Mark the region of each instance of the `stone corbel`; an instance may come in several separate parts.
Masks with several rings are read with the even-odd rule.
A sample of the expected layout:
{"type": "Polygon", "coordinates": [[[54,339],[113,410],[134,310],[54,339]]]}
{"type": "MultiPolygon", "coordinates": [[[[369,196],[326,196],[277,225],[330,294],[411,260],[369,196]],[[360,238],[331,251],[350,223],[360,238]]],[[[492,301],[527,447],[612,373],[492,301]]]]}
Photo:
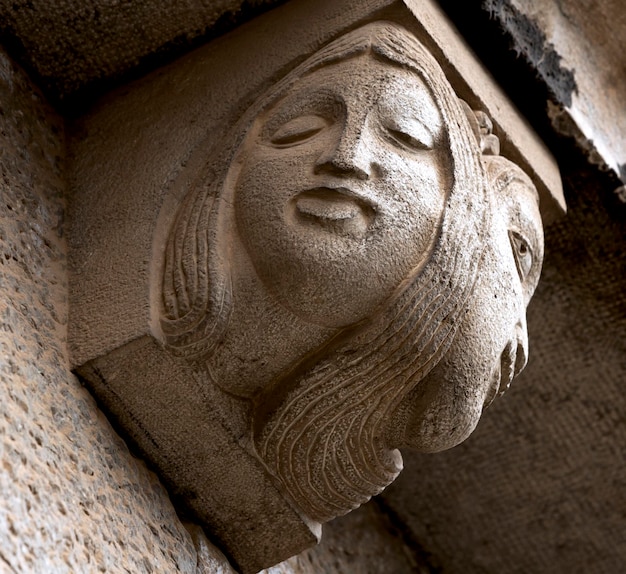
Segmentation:
{"type": "Polygon", "coordinates": [[[564,206],[554,160],[430,2],[369,1],[356,6],[346,0],[327,5],[295,0],[113,95],[80,121],[71,144],[74,197],[72,208],[70,345],[75,369],[128,440],[161,476],[179,506],[199,523],[242,572],[257,572],[318,542],[322,523],[352,510],[382,490],[401,472],[403,447],[432,452],[455,446],[471,433],[486,406],[509,386],[527,361],[526,307],[538,281],[544,249],[540,210],[550,219],[564,206]]]}

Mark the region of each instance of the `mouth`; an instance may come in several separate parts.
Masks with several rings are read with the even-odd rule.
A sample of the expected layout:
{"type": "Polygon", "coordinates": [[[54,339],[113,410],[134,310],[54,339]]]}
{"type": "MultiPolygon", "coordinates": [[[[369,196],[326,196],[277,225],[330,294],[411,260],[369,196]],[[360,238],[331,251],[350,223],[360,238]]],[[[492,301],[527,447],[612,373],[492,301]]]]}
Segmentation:
{"type": "Polygon", "coordinates": [[[357,237],[362,237],[368,229],[375,214],[375,207],[373,203],[348,189],[344,188],[333,188],[321,187],[298,193],[290,202],[296,219],[305,224],[312,224],[330,232],[357,237]]]}
{"type": "Polygon", "coordinates": [[[489,407],[497,397],[503,396],[510,387],[513,380],[516,374],[517,345],[511,340],[501,354],[500,361],[497,365],[492,376],[492,383],[488,395],[485,400],[484,404],[484,408],[489,407]]]}

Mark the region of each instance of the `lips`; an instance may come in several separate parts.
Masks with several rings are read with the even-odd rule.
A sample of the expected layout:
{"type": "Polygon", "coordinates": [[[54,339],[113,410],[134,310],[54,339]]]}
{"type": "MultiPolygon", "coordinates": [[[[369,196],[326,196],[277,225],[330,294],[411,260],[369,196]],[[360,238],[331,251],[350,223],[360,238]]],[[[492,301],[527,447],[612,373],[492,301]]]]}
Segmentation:
{"type": "Polygon", "coordinates": [[[293,198],[291,203],[293,207],[295,217],[303,224],[312,224],[326,231],[346,235],[361,237],[367,230],[374,215],[374,206],[371,202],[345,188],[333,188],[321,187],[299,193],[293,198]]]}
{"type": "Polygon", "coordinates": [[[361,212],[360,208],[352,199],[341,197],[331,198],[316,196],[305,196],[299,198],[296,202],[296,209],[305,217],[312,217],[324,220],[340,222],[349,220],[359,216],[361,212]]]}
{"type": "Polygon", "coordinates": [[[490,406],[497,397],[502,395],[509,389],[516,374],[517,345],[512,341],[507,344],[500,357],[500,362],[496,367],[492,376],[492,382],[490,390],[484,404],[484,408],[490,406]]]}

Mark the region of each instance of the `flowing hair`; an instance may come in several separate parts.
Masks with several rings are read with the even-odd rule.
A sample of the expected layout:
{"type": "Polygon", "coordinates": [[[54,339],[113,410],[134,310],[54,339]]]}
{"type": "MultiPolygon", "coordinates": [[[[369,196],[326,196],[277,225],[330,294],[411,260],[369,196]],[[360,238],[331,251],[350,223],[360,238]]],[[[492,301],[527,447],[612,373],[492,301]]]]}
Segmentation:
{"type": "Polygon", "coordinates": [[[430,91],[442,116],[450,149],[452,175],[440,227],[428,260],[406,278],[376,316],[362,326],[347,328],[268,385],[254,402],[253,442],[259,457],[303,513],[321,523],[349,511],[379,492],[396,477],[402,466],[400,453],[384,444],[384,425],[399,403],[442,358],[455,335],[455,327],[469,309],[482,253],[489,211],[479,150],[463,108],[436,61],[413,35],[395,22],[375,22],[345,34],[315,53],[254,102],[237,123],[216,162],[207,165],[181,206],[167,244],[162,292],[161,326],[166,346],[174,353],[194,360],[208,356],[226,329],[232,301],[227,249],[219,239],[223,231],[222,202],[230,202],[237,169],[229,169],[253,121],[301,78],[322,67],[365,54],[418,75],[430,91]]]}

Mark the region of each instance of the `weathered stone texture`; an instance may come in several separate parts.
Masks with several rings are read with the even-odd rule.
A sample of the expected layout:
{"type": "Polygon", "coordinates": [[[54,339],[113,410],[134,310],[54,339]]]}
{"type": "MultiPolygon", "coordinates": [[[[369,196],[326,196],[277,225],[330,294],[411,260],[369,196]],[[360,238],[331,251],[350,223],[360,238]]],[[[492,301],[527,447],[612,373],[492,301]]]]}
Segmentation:
{"type": "MultiPolygon", "coordinates": [[[[36,89],[4,53],[0,51],[0,170],[0,381],[0,573],[144,573],[235,574],[223,555],[201,534],[196,552],[190,535],[180,521],[158,479],[130,453],[83,387],[69,371],[66,348],[67,296],[63,155],[64,140],[63,121],[52,113],[36,89]]],[[[416,559],[376,506],[368,506],[328,525],[323,544],[267,571],[272,574],[312,574],[323,571],[364,573],[417,572],[416,559]]],[[[190,526],[191,533],[198,534],[199,528],[190,526]]]]}
{"type": "Polygon", "coordinates": [[[153,474],[134,458],[69,370],[65,347],[67,315],[64,226],[63,173],[63,128],[24,74],[0,51],[0,131],[3,137],[0,149],[0,329],[0,501],[0,571],[25,573],[150,572],[195,572],[196,558],[190,536],[178,520],[167,494],[153,474]]]}
{"type": "MultiPolygon", "coordinates": [[[[176,500],[185,502],[238,567],[248,574],[283,560],[316,542],[305,518],[320,524],[357,507],[390,483],[401,469],[399,448],[414,446],[429,451],[450,447],[464,439],[475,427],[483,405],[504,389],[526,361],[525,306],[538,280],[543,242],[536,190],[528,177],[509,160],[482,157],[478,116],[464,108],[438,62],[409,29],[392,20],[374,22],[339,36],[285,75],[285,58],[331,30],[320,13],[309,10],[311,29],[301,30],[303,2],[293,2],[108,99],[76,126],[71,148],[72,226],[70,245],[71,307],[70,344],[76,368],[105,409],[158,472],[176,500]],[[237,116],[252,87],[265,83],[256,100],[237,116]],[[275,55],[276,28],[292,36],[275,55]],[[214,128],[239,115],[223,136],[214,128]],[[282,76],[258,73],[262,66],[278,68],[282,76]],[[185,157],[186,147],[196,136],[200,140],[185,157]],[[269,18],[280,12],[289,25],[269,18]],[[524,241],[524,258],[515,241],[524,241]],[[481,161],[489,165],[487,183],[481,161]]],[[[418,24],[403,10],[405,25],[418,24]]]]}
{"type": "Polygon", "coordinates": [[[321,544],[263,572],[263,574],[318,574],[322,573],[377,574],[428,574],[430,570],[419,556],[406,543],[389,519],[375,502],[371,502],[356,510],[325,525],[321,544]]]}
{"type": "Polygon", "coordinates": [[[626,397],[624,390],[626,367],[626,269],[624,265],[625,209],[609,191],[600,188],[596,177],[581,173],[564,177],[568,197],[568,216],[546,229],[546,256],[541,283],[528,310],[531,351],[529,365],[506,399],[493,405],[470,440],[451,451],[433,456],[405,456],[406,470],[384,496],[445,573],[525,574],[549,572],[553,574],[613,574],[623,571],[626,548],[624,533],[626,501],[626,397]]]}
{"type": "MultiPolygon", "coordinates": [[[[344,574],[429,574],[431,571],[424,558],[416,551],[415,544],[406,539],[376,502],[371,502],[356,510],[325,525],[323,539],[319,545],[270,568],[262,570],[259,574],[344,574]]],[[[188,526],[195,542],[198,553],[198,567],[197,574],[236,574],[223,555],[204,535],[198,526],[188,526]]]]}
{"type": "Polygon", "coordinates": [[[510,33],[525,57],[529,58],[548,86],[555,92],[557,101],[564,106],[572,124],[578,127],[581,135],[575,134],[582,148],[587,147],[592,159],[619,172],[619,164],[626,162],[626,101],[623,95],[626,90],[626,61],[623,56],[624,30],[626,26],[626,13],[623,0],[560,0],[548,2],[539,2],[528,0],[509,0],[501,3],[493,0],[489,3],[494,7],[494,15],[510,33]],[[545,45],[535,47],[535,55],[523,42],[524,32],[519,25],[523,20],[540,30],[545,39],[545,45]],[[561,87],[561,74],[545,63],[556,58],[561,69],[567,68],[572,70],[571,94],[567,98],[561,87]]]}
{"type": "Polygon", "coordinates": [[[96,82],[118,77],[139,64],[151,67],[151,62],[161,61],[163,55],[176,54],[193,45],[196,40],[208,35],[213,36],[258,12],[277,4],[280,0],[190,0],[183,2],[154,1],[82,0],[64,0],[51,2],[47,0],[16,1],[0,0],[0,33],[9,44],[13,45],[16,56],[20,56],[41,81],[42,85],[54,99],[62,99],[96,82]]]}
{"type": "MultiPolygon", "coordinates": [[[[448,573],[508,574],[533,572],[611,574],[622,572],[626,555],[624,532],[626,500],[624,402],[626,319],[623,206],[603,205],[596,182],[582,179],[570,183],[570,215],[547,232],[548,250],[543,279],[529,314],[532,359],[522,380],[488,412],[473,439],[453,451],[432,456],[406,456],[406,471],[387,496],[387,501],[406,522],[436,565],[448,573]]],[[[0,389],[0,462],[4,462],[0,479],[0,572],[92,572],[101,564],[108,571],[193,572],[194,553],[159,483],[132,457],[67,370],[64,353],[64,290],[61,181],[53,156],[60,155],[59,138],[45,125],[61,126],[45,109],[22,76],[14,71],[4,56],[0,61],[1,144],[0,151],[0,389]],[[163,558],[170,550],[179,561],[163,558]]],[[[358,572],[353,551],[369,550],[370,541],[350,525],[351,515],[329,524],[321,546],[274,568],[280,573],[325,571],[358,572]],[[332,532],[336,528],[354,539],[335,545],[332,532]]],[[[33,57],[44,57],[45,41],[56,37],[31,12],[36,5],[68,12],[69,2],[7,2],[1,3],[3,17],[20,7],[25,38],[34,33],[33,57]]],[[[616,65],[597,68],[612,75],[605,87],[591,79],[590,101],[600,107],[610,96],[623,107],[623,99],[616,98],[624,73],[621,52],[612,52],[616,65]]],[[[590,65],[599,46],[621,45],[620,18],[610,16],[611,30],[602,27],[592,43],[572,35],[590,65]]],[[[619,129],[625,113],[593,114],[592,133],[623,145],[619,129]]],[[[597,8],[620,7],[618,2],[574,2],[559,3],[580,8],[586,24],[598,25],[597,8]]],[[[207,545],[205,565],[204,573],[232,573],[218,553],[207,545]]],[[[566,54],[548,26],[546,34],[579,82],[584,74],[566,54]]],[[[88,78],[73,77],[71,73],[57,81],[57,91],[83,85],[88,78]]],[[[100,4],[138,10],[141,3],[104,2],[100,4]]],[[[116,23],[135,34],[139,27],[122,18],[116,23]]],[[[155,9],[162,17],[154,23],[167,25],[172,17],[155,9]]],[[[72,29],[67,32],[84,42],[85,34],[72,29]]],[[[535,89],[528,86],[519,92],[528,99],[535,89]]],[[[548,10],[556,1],[535,4],[548,10]]],[[[106,54],[97,41],[90,49],[106,54]]]]}

